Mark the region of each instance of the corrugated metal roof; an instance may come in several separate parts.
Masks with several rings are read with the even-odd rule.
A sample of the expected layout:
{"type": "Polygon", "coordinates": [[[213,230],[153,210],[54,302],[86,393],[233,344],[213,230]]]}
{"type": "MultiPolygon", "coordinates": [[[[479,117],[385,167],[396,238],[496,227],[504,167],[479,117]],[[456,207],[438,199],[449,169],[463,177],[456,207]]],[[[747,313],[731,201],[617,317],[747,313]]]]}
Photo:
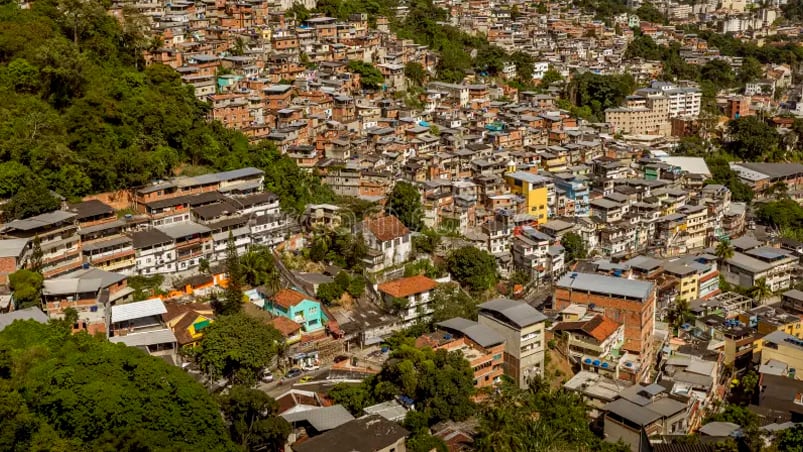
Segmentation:
{"type": "Polygon", "coordinates": [[[109,341],[113,343],[122,343],[131,347],[138,347],[150,345],[169,343],[175,343],[176,339],[174,334],[171,330],[166,328],[166,329],[130,334],[123,336],[117,336],[109,338],[109,341]]]}
{"type": "Polygon", "coordinates": [[[500,297],[482,304],[479,306],[481,310],[485,310],[494,312],[505,317],[512,323],[521,328],[546,320],[546,316],[531,306],[523,302],[515,301],[504,297],[500,297]]]}
{"type": "Polygon", "coordinates": [[[491,328],[473,321],[460,317],[457,317],[435,324],[439,327],[450,330],[457,331],[483,347],[489,347],[500,344],[504,342],[504,338],[491,328]]]}
{"type": "Polygon", "coordinates": [[[291,423],[302,421],[306,421],[319,432],[328,431],[355,419],[342,405],[334,405],[332,406],[305,410],[281,415],[285,420],[291,423]]]}
{"type": "Polygon", "coordinates": [[[591,292],[638,299],[645,300],[650,296],[653,288],[652,282],[622,278],[586,273],[577,273],[569,272],[562,277],[557,283],[558,287],[574,290],[591,292]]]}
{"type": "Polygon", "coordinates": [[[167,312],[165,305],[160,299],[156,298],[147,300],[120,305],[112,306],[112,313],[111,320],[114,323],[163,314],[167,312]]]}

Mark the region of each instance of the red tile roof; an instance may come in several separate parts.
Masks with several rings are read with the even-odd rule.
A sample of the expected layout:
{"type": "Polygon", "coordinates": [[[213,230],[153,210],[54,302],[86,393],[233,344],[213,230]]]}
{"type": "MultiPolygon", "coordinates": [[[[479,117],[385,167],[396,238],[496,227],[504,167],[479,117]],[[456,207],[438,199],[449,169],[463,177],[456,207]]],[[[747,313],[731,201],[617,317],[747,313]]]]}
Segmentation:
{"type": "Polygon", "coordinates": [[[313,299],[295,290],[285,288],[276,293],[273,297],[273,301],[278,305],[286,309],[287,309],[298,304],[302,301],[306,299],[313,299]]]}
{"type": "Polygon", "coordinates": [[[278,316],[270,321],[271,325],[279,331],[283,336],[287,337],[291,336],[296,333],[301,329],[300,325],[294,321],[285,317],[278,316]]]}
{"type": "Polygon", "coordinates": [[[601,316],[596,316],[584,325],[583,330],[598,341],[602,342],[617,330],[621,325],[607,317],[601,316]]]}
{"type": "Polygon", "coordinates": [[[378,240],[383,241],[390,241],[404,236],[410,233],[409,229],[396,217],[392,215],[388,215],[380,218],[365,220],[365,225],[378,240]]]}
{"type": "Polygon", "coordinates": [[[403,278],[387,282],[379,285],[378,290],[389,295],[397,298],[401,298],[429,291],[433,289],[437,286],[437,282],[423,275],[417,275],[411,277],[403,278]]]}

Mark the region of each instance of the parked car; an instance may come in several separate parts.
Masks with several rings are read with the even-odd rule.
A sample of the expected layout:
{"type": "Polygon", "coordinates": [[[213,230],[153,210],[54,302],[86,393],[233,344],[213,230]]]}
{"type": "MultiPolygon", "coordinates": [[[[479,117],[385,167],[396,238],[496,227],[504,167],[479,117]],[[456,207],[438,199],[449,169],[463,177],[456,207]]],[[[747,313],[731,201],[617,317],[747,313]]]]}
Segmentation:
{"type": "Polygon", "coordinates": [[[320,366],[316,364],[312,364],[310,365],[306,365],[302,366],[302,370],[307,371],[312,371],[320,369],[320,366]]]}
{"type": "Polygon", "coordinates": [[[308,375],[299,379],[299,383],[305,383],[310,381],[314,378],[313,377],[308,375]]]}
{"type": "Polygon", "coordinates": [[[263,382],[268,383],[274,381],[274,375],[269,371],[264,371],[262,374],[261,379],[263,382]]]}
{"type": "Polygon", "coordinates": [[[295,368],[293,368],[289,370],[285,376],[287,378],[294,378],[299,376],[303,373],[301,369],[295,368]]]}
{"type": "Polygon", "coordinates": [[[334,358],[334,363],[339,363],[345,361],[349,359],[349,357],[345,355],[339,355],[334,358]]]}

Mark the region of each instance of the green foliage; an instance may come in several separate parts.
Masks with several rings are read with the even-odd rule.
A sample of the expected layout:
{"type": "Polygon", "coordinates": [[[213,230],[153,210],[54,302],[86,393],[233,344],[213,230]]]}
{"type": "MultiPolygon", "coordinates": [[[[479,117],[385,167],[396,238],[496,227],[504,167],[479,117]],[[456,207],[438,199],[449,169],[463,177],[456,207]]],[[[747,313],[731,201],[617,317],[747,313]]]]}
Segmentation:
{"type": "Polygon", "coordinates": [[[611,24],[611,19],[615,16],[629,11],[626,1],[616,0],[578,0],[575,4],[579,7],[591,12],[594,14],[595,19],[604,21],[608,24],[611,24]]]}
{"type": "Polygon", "coordinates": [[[213,299],[212,304],[215,310],[218,315],[226,315],[235,314],[241,311],[244,295],[243,290],[243,286],[245,282],[245,273],[241,262],[241,258],[237,252],[234,239],[230,232],[228,240],[225,263],[225,268],[227,276],[227,282],[222,297],[213,299]]]}
{"type": "Polygon", "coordinates": [[[467,246],[455,250],[447,257],[447,268],[452,275],[460,284],[465,286],[474,292],[480,292],[492,288],[497,281],[496,264],[494,257],[485,251],[471,246],[467,246]]]}
{"type": "Polygon", "coordinates": [[[346,271],[341,271],[336,276],[333,282],[319,285],[316,294],[320,301],[328,305],[335,304],[336,300],[338,302],[344,293],[348,293],[353,297],[358,297],[364,294],[365,286],[365,281],[363,277],[359,275],[350,276],[346,271]]]}
{"type": "Polygon", "coordinates": [[[430,304],[433,310],[432,319],[433,323],[442,321],[457,317],[461,317],[472,320],[476,320],[478,315],[478,305],[476,300],[468,295],[456,284],[441,284],[432,293],[430,304]]]}
{"type": "Polygon", "coordinates": [[[561,75],[556,69],[550,68],[544,74],[540,82],[542,86],[547,87],[557,82],[563,81],[563,77],[561,75]]]}
{"type": "Polygon", "coordinates": [[[161,286],[164,282],[164,275],[145,276],[135,275],[128,277],[127,282],[128,286],[134,289],[133,298],[134,301],[141,301],[162,293],[161,286]]]}
{"type": "Polygon", "coordinates": [[[595,436],[589,428],[587,417],[587,406],[578,394],[562,389],[553,391],[546,382],[537,377],[524,391],[511,384],[503,385],[500,390],[480,412],[478,433],[475,439],[475,449],[480,452],[487,451],[505,451],[528,450],[549,451],[566,450],[589,451],[625,451],[630,449],[620,444],[610,444],[595,436]]]}
{"type": "Polygon", "coordinates": [[[640,7],[636,9],[635,13],[641,20],[653,23],[660,24],[664,24],[667,22],[665,17],[652,3],[644,2],[640,7]]]}
{"type": "Polygon", "coordinates": [[[196,355],[196,359],[201,369],[212,378],[225,378],[234,383],[249,385],[255,382],[262,368],[268,365],[276,354],[277,344],[281,339],[281,334],[274,328],[244,314],[235,314],[220,317],[206,328],[204,336],[196,355]]]}
{"type": "Polygon", "coordinates": [[[760,222],[774,226],[778,228],[784,228],[803,229],[803,208],[795,201],[788,199],[768,202],[759,204],[756,210],[756,217],[760,222]]]}
{"type": "Polygon", "coordinates": [[[346,229],[337,231],[326,231],[312,240],[312,246],[310,249],[310,259],[316,262],[330,262],[338,266],[357,272],[361,271],[364,265],[363,259],[367,256],[368,250],[362,232],[355,235],[346,229]]]}
{"type": "Polygon", "coordinates": [[[733,120],[728,123],[728,131],[730,139],[726,144],[726,147],[730,153],[746,161],[756,161],[760,160],[773,161],[780,145],[780,135],[774,128],[754,115],[733,120]]]}
{"type": "Polygon", "coordinates": [[[425,431],[419,431],[418,433],[411,436],[407,441],[407,450],[411,452],[429,452],[433,451],[440,452],[446,452],[449,450],[445,442],[441,439],[432,435],[425,431]]]}
{"type": "Polygon", "coordinates": [[[369,385],[364,383],[356,385],[344,383],[338,383],[329,391],[328,396],[337,404],[343,405],[346,409],[354,415],[359,416],[364,408],[376,403],[371,392],[369,385]]]}
{"type": "Polygon", "coordinates": [[[567,261],[575,261],[579,259],[583,259],[587,257],[587,247],[582,237],[578,234],[574,232],[570,232],[561,237],[561,245],[564,247],[567,261]]]}
{"type": "Polygon", "coordinates": [[[61,204],[59,200],[39,181],[35,179],[33,182],[27,182],[20,188],[16,192],[7,203],[2,206],[3,212],[8,220],[27,218],[44,213],[53,211],[59,208],[61,204]]]}
{"type": "Polygon", "coordinates": [[[706,163],[713,177],[705,183],[708,184],[720,184],[726,186],[731,192],[733,200],[739,202],[747,202],[751,201],[753,197],[753,193],[752,189],[740,180],[735,172],[730,167],[727,158],[720,154],[716,154],[706,157],[706,163]]]}
{"type": "Polygon", "coordinates": [[[9,287],[13,291],[13,295],[17,309],[23,309],[29,307],[41,305],[41,293],[44,279],[41,273],[36,272],[26,269],[21,269],[9,275],[9,287]]]}
{"type": "Polygon", "coordinates": [[[742,83],[746,83],[759,78],[763,77],[763,68],[760,62],[756,58],[752,57],[746,57],[743,61],[738,74],[739,80],[742,83]]]}
{"type": "Polygon", "coordinates": [[[432,261],[428,259],[423,259],[407,264],[404,269],[404,276],[409,277],[419,275],[423,275],[434,279],[446,276],[448,273],[444,265],[440,263],[437,265],[433,265],[432,261]]]}
{"type": "Polygon", "coordinates": [[[280,275],[272,252],[268,247],[257,245],[251,247],[246,253],[239,258],[240,269],[243,281],[250,286],[263,286],[273,292],[278,291],[280,284],[280,275]]]}
{"type": "Polygon", "coordinates": [[[510,61],[514,63],[516,66],[517,77],[519,81],[526,84],[530,84],[532,82],[534,67],[534,58],[528,53],[520,51],[515,51],[510,56],[510,61]]]}
{"type": "Polygon", "coordinates": [[[589,106],[593,115],[598,119],[604,118],[604,111],[609,108],[618,107],[623,101],[634,89],[636,85],[632,76],[628,74],[620,75],[600,75],[589,72],[585,72],[575,76],[570,84],[569,88],[574,104],[578,106],[589,106]]]}
{"type": "Polygon", "coordinates": [[[643,58],[649,60],[658,60],[662,58],[663,54],[661,48],[654,41],[651,36],[641,34],[637,36],[629,43],[625,53],[625,58],[643,58]]]}
{"type": "Polygon", "coordinates": [[[434,351],[428,348],[420,349],[403,345],[392,352],[391,356],[373,382],[373,392],[377,400],[384,400],[397,395],[404,395],[415,401],[416,409],[426,415],[430,426],[445,420],[464,420],[473,413],[474,407],[471,397],[474,393],[473,371],[460,352],[434,351]]]}
{"type": "Polygon", "coordinates": [[[783,431],[778,435],[776,443],[777,443],[777,450],[789,452],[803,452],[803,425],[799,424],[791,428],[783,431]]]}
{"type": "Polygon", "coordinates": [[[404,71],[405,76],[412,82],[417,85],[422,85],[426,79],[427,73],[424,67],[419,63],[414,61],[410,61],[405,64],[404,71]]]}
{"type": "Polygon", "coordinates": [[[386,212],[395,216],[406,226],[413,231],[418,231],[422,229],[423,225],[423,209],[419,192],[412,184],[404,181],[399,181],[395,185],[387,200],[386,208],[386,212]]]}
{"type": "Polygon", "coordinates": [[[310,18],[311,15],[309,10],[301,3],[295,1],[292,6],[287,10],[286,14],[290,17],[295,17],[296,21],[300,23],[310,18]]]}
{"type": "Polygon", "coordinates": [[[221,397],[220,403],[223,414],[228,424],[232,440],[239,444],[246,450],[280,450],[284,444],[292,429],[289,423],[277,415],[279,407],[275,400],[262,391],[235,384],[227,394],[221,397]]]}
{"type": "Polygon", "coordinates": [[[384,81],[384,77],[378,69],[371,64],[358,60],[349,60],[347,67],[349,71],[356,73],[360,75],[360,84],[365,89],[376,90],[382,88],[384,81]]]}
{"type": "Polygon", "coordinates": [[[0,333],[0,418],[0,449],[11,451],[43,450],[58,451],[142,450],[236,450],[228,438],[216,402],[189,375],[157,358],[151,357],[139,350],[85,334],[72,335],[60,325],[45,325],[30,321],[12,323],[0,333]]]}
{"type": "Polygon", "coordinates": [[[441,237],[436,230],[428,228],[424,228],[421,234],[415,235],[412,240],[414,250],[418,253],[423,253],[432,254],[437,248],[441,242],[441,237]]]}

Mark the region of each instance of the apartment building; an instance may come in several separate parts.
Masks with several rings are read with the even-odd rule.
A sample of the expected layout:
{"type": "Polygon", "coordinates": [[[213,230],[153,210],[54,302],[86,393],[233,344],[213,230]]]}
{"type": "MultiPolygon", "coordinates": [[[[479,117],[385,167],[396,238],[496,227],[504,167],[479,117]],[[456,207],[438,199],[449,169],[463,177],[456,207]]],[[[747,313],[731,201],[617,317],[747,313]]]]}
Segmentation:
{"type": "Polygon", "coordinates": [[[163,321],[162,315],[168,313],[164,303],[157,298],[147,300],[112,306],[110,318],[109,341],[113,343],[121,343],[131,347],[136,347],[144,350],[152,356],[156,356],[175,361],[177,353],[177,340],[174,333],[163,321]]]}
{"type": "Polygon", "coordinates": [[[78,232],[77,214],[58,210],[21,220],[15,220],[0,226],[0,237],[7,239],[28,239],[33,247],[35,241],[39,240],[39,246],[42,252],[42,274],[48,278],[64,274],[77,269],[82,265],[81,242],[78,232]]]}
{"type": "Polygon", "coordinates": [[[669,117],[673,118],[681,116],[691,117],[695,118],[699,116],[701,109],[702,94],[701,90],[695,87],[681,87],[669,82],[654,81],[651,86],[652,90],[665,94],[669,100],[669,117]]]}
{"type": "Polygon", "coordinates": [[[468,362],[474,372],[474,387],[479,388],[492,386],[500,382],[504,371],[504,359],[505,339],[497,332],[489,327],[467,319],[456,317],[436,324],[437,330],[423,335],[416,340],[416,347],[429,346],[436,350],[459,351],[468,362]]]}
{"type": "Polygon", "coordinates": [[[669,136],[671,132],[671,123],[669,119],[670,99],[662,93],[646,93],[642,95],[632,96],[627,98],[625,107],[610,108],[605,111],[605,122],[611,124],[615,132],[632,135],[654,135],[669,136]]]}
{"type": "Polygon", "coordinates": [[[754,287],[759,279],[765,279],[765,283],[773,292],[789,288],[791,284],[792,273],[798,261],[797,257],[785,250],[768,247],[759,247],[735,253],[731,258],[726,259],[721,268],[722,275],[728,283],[744,288],[754,287]]]}
{"type": "MultiPolygon", "coordinates": [[[[635,370],[638,375],[646,375],[652,354],[652,343],[655,324],[655,308],[656,298],[654,282],[629,279],[595,274],[570,272],[556,282],[553,305],[555,309],[562,310],[572,304],[586,305],[600,310],[605,316],[618,323],[623,323],[625,334],[624,350],[635,355],[634,360],[641,361],[641,367],[635,370]]],[[[633,368],[639,364],[634,361],[630,367],[633,368]]]]}
{"type": "Polygon", "coordinates": [[[24,267],[31,251],[31,242],[27,239],[23,238],[21,239],[0,239],[0,286],[4,286],[8,284],[8,276],[11,274],[24,267]]]}
{"type": "Polygon", "coordinates": [[[545,345],[544,334],[546,317],[541,313],[526,303],[503,298],[498,298],[479,305],[478,323],[487,326],[503,337],[505,342],[504,351],[504,362],[505,374],[518,383],[521,388],[526,388],[530,378],[542,374],[545,369],[544,364],[544,349],[545,345]]]}
{"type": "Polygon", "coordinates": [[[549,202],[550,190],[554,196],[554,186],[552,179],[532,173],[523,171],[514,171],[504,175],[505,180],[511,192],[520,196],[524,199],[524,213],[533,216],[538,224],[542,224],[547,222],[549,217],[549,202]]]}
{"type": "Polygon", "coordinates": [[[410,324],[427,317],[433,312],[432,308],[429,304],[431,300],[432,292],[437,286],[437,282],[423,275],[415,275],[417,276],[408,277],[390,281],[381,284],[376,288],[383,296],[386,305],[398,313],[403,321],[410,324]]]}
{"type": "Polygon", "coordinates": [[[140,275],[148,275],[172,273],[176,272],[175,249],[174,243],[172,238],[158,229],[152,229],[144,231],[138,231],[131,234],[132,244],[136,254],[136,273],[140,275]]]}

